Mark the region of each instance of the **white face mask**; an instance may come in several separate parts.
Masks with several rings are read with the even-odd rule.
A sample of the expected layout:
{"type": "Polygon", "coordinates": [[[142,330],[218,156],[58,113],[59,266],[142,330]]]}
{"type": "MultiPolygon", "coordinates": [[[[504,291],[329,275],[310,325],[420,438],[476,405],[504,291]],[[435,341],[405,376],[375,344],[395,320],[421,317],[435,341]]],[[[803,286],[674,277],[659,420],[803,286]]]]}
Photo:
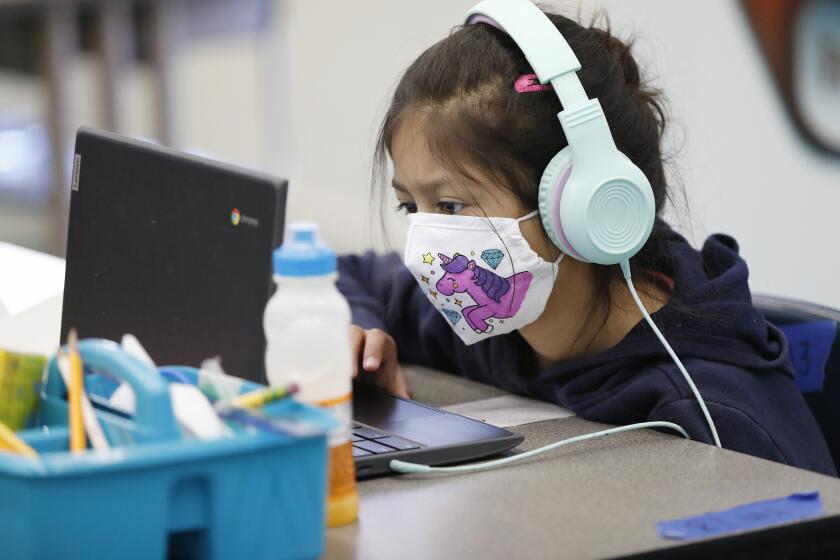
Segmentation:
{"type": "Polygon", "coordinates": [[[522,235],[519,223],[538,215],[536,211],[518,219],[481,217],[420,213],[410,214],[404,262],[428,298],[464,342],[469,345],[494,335],[505,334],[535,321],[542,313],[554,284],[561,256],[554,263],[543,260],[530,246],[522,235]]]}

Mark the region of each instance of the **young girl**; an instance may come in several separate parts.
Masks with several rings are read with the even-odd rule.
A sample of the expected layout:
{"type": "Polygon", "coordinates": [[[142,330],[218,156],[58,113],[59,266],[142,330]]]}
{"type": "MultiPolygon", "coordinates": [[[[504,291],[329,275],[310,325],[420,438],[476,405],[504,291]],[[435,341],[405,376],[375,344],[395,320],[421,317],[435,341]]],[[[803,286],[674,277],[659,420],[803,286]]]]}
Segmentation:
{"type": "MultiPolygon", "coordinates": [[[[491,22],[462,26],[423,53],[402,76],[380,133],[376,157],[381,170],[391,157],[394,172],[392,184],[401,210],[412,216],[405,260],[394,254],[381,257],[371,254],[341,257],[339,287],[351,304],[355,326],[352,331],[362,377],[402,397],[410,394],[398,362],[424,365],[565,406],[586,419],[618,425],[657,420],[680,424],[694,440],[712,443],[713,435],[690,388],[634,302],[618,266],[593,265],[561,251],[546,232],[537,211],[540,177],[554,155],[569,144],[556,116],[564,108],[550,87],[539,84],[517,43],[491,22]]],[[[818,426],[795,386],[784,337],[751,304],[747,268],[732,237],[713,235],[698,252],[658,217],[647,242],[630,261],[633,279],[644,305],[688,370],[702,395],[725,448],[833,475],[836,471],[818,426]]],[[[563,16],[546,14],[574,51],[583,68],[577,73],[589,98],[599,98],[617,148],[639,167],[651,184],[657,217],[669,197],[660,145],[666,118],[657,92],[645,87],[628,46],[601,29],[586,28],[563,16]]]]}

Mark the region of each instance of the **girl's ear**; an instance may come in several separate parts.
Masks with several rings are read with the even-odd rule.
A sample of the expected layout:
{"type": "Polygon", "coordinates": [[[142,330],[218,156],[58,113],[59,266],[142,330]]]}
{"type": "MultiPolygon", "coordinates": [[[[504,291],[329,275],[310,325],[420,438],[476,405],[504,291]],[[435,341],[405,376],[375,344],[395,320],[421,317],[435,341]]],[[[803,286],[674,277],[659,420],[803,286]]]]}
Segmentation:
{"type": "Polygon", "coordinates": [[[467,266],[467,268],[470,270],[474,270],[476,265],[474,260],[470,260],[467,266]]]}

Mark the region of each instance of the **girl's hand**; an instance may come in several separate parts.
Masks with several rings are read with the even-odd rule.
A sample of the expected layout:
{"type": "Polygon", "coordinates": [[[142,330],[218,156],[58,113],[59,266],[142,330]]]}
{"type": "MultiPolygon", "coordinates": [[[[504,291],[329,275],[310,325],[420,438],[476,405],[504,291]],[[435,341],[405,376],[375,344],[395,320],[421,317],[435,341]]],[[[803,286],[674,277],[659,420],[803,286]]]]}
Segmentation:
{"type": "Polygon", "coordinates": [[[365,330],[355,325],[351,325],[350,332],[352,352],[355,357],[354,362],[353,377],[355,378],[361,371],[365,372],[364,381],[383,388],[393,395],[404,398],[410,398],[406,380],[397,361],[397,351],[395,341],[390,335],[379,329],[373,329],[365,330]]]}

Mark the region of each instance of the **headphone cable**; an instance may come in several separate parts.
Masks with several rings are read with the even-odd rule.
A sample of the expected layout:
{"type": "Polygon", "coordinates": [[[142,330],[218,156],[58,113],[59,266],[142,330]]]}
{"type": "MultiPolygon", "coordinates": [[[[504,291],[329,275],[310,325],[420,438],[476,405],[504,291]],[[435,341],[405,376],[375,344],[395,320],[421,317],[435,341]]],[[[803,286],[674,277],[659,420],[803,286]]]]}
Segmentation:
{"type": "Polygon", "coordinates": [[[674,423],[662,421],[652,421],[616,427],[592,433],[572,437],[532,450],[508,457],[479,463],[446,467],[434,467],[426,465],[395,460],[390,460],[389,469],[401,473],[459,473],[481,471],[523,460],[531,457],[566,445],[622,432],[650,428],[666,428],[674,430],[685,438],[690,440],[689,436],[683,428],[674,423]]]}
{"type": "Polygon", "coordinates": [[[629,260],[625,260],[620,263],[621,270],[633,299],[649,325],[667,351],[687,382],[698,403],[710,429],[715,445],[720,448],[722,447],[715,425],[704,401],[691,377],[682,363],[650,316],[641,301],[636,291],[632,281],[629,260]]]}

